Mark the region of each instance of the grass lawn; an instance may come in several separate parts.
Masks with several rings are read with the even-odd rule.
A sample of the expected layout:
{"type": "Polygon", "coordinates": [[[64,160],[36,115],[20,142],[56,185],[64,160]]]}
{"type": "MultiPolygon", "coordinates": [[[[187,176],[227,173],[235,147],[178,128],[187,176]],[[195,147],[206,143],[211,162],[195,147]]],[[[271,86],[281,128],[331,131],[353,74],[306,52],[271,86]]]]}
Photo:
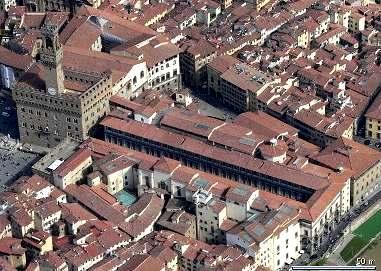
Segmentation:
{"type": "Polygon", "coordinates": [[[326,264],[327,263],[327,259],[325,258],[321,258],[323,259],[320,259],[310,264],[312,266],[322,266],[326,264]]]}
{"type": "Polygon", "coordinates": [[[369,241],[377,235],[381,230],[381,210],[380,210],[370,218],[364,223],[357,228],[353,233],[356,235],[361,236],[362,239],[365,240],[369,241]]]}
{"type": "Polygon", "coordinates": [[[371,239],[375,237],[381,230],[381,210],[380,210],[365,222],[361,225],[353,232],[355,236],[346,246],[341,252],[340,254],[344,261],[348,262],[351,258],[355,256],[361,249],[369,243],[371,239]]]}
{"type": "Polygon", "coordinates": [[[346,246],[341,252],[340,254],[344,261],[347,262],[360,251],[360,249],[364,247],[368,242],[357,236],[355,236],[346,246]]]}

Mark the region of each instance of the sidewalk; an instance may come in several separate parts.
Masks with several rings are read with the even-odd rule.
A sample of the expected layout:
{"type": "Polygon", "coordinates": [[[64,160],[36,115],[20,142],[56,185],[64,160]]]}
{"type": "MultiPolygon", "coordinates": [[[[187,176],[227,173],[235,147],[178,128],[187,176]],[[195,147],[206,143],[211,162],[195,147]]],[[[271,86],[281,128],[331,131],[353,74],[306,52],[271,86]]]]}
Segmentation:
{"type": "Polygon", "coordinates": [[[340,241],[338,245],[334,248],[333,253],[328,257],[327,261],[336,265],[346,265],[346,262],[341,258],[340,254],[341,252],[349,242],[353,239],[354,235],[351,233],[349,233],[345,235],[342,241],[340,241]]]}

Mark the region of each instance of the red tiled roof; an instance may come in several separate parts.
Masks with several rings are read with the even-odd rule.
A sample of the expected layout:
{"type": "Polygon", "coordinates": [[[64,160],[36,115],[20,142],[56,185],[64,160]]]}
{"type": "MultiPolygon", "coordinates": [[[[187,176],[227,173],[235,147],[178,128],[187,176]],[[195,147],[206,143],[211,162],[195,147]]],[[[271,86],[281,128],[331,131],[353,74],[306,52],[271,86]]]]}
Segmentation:
{"type": "Polygon", "coordinates": [[[121,120],[110,117],[107,117],[101,121],[100,125],[107,127],[120,127],[121,130],[130,131],[135,131],[135,133],[147,138],[155,138],[155,140],[165,143],[169,145],[173,145],[175,146],[181,144],[184,140],[184,138],[178,135],[171,133],[169,133],[161,129],[138,122],[131,120],[121,120]]]}
{"type": "MultiPolygon", "coordinates": [[[[365,115],[365,117],[377,120],[381,120],[381,94],[378,94],[371,105],[367,111],[365,115]]],[[[374,81],[372,82],[366,83],[370,88],[369,87],[369,93],[373,92],[374,93],[375,86],[380,85],[381,85],[381,73],[379,73],[375,75],[377,76],[372,76],[366,81],[374,81]],[[373,87],[370,86],[372,84],[373,87]],[[370,90],[370,89],[374,89],[372,90],[370,90]]]]}
{"type": "Polygon", "coordinates": [[[28,55],[20,55],[13,52],[9,50],[2,46],[0,46],[0,63],[10,67],[25,71],[31,66],[32,62],[32,57],[28,55]]]}
{"type": "Polygon", "coordinates": [[[29,28],[34,28],[39,29],[42,25],[45,18],[45,13],[26,13],[23,18],[21,26],[28,29],[29,28]]]}
{"type": "Polygon", "coordinates": [[[62,177],[66,176],[69,172],[78,167],[80,163],[84,162],[86,159],[91,158],[91,151],[88,149],[82,149],[76,152],[61,164],[54,172],[54,174],[56,174],[62,177]]]}
{"type": "Polygon", "coordinates": [[[2,238],[0,242],[0,253],[7,255],[21,255],[25,253],[25,249],[21,247],[21,239],[18,239],[10,237],[4,237],[6,238],[2,238]]]}
{"type": "Polygon", "coordinates": [[[51,266],[57,269],[61,267],[61,266],[65,264],[65,262],[57,253],[53,251],[50,251],[43,255],[40,263],[43,263],[49,266],[51,266]]]}
{"type": "Polygon", "coordinates": [[[272,157],[277,157],[286,154],[286,152],[288,149],[288,147],[286,143],[282,140],[277,140],[277,144],[273,145],[270,143],[261,144],[259,147],[260,151],[263,156],[272,157]]]}
{"type": "Polygon", "coordinates": [[[61,210],[60,206],[58,206],[56,201],[51,201],[44,203],[36,207],[35,212],[43,219],[44,219],[57,213],[61,211],[61,210]]]}
{"type": "Polygon", "coordinates": [[[79,186],[74,184],[66,187],[65,192],[76,199],[80,203],[88,208],[94,213],[100,217],[116,224],[117,224],[125,220],[125,214],[119,210],[115,208],[105,201],[91,190],[87,185],[83,185],[79,186]]]}
{"type": "Polygon", "coordinates": [[[249,128],[256,132],[267,136],[271,138],[276,138],[280,135],[284,134],[288,134],[290,136],[296,135],[298,133],[298,129],[295,128],[261,111],[255,112],[249,112],[243,113],[236,117],[233,123],[249,128]]]}
{"type": "Polygon", "coordinates": [[[334,170],[338,170],[341,166],[345,170],[349,170],[353,175],[356,178],[364,174],[372,167],[379,163],[381,159],[381,152],[377,151],[357,142],[341,137],[332,143],[318,154],[310,158],[311,159],[325,165],[334,170]]]}
{"type": "Polygon", "coordinates": [[[207,138],[211,134],[213,130],[220,126],[224,124],[224,122],[213,118],[201,115],[192,111],[184,110],[173,109],[173,110],[164,115],[164,116],[161,120],[160,124],[167,127],[181,131],[182,131],[207,138]]]}
{"type": "Polygon", "coordinates": [[[176,169],[181,166],[181,163],[179,161],[175,160],[162,156],[159,161],[155,164],[153,168],[156,170],[158,170],[164,173],[171,173],[176,169]]]}
{"type": "Polygon", "coordinates": [[[152,40],[147,44],[143,46],[138,47],[134,46],[128,48],[124,48],[127,46],[122,45],[118,47],[113,48],[111,52],[126,51],[126,52],[139,55],[142,54],[143,58],[146,62],[148,68],[151,68],[162,61],[176,56],[181,52],[177,45],[173,44],[168,40],[164,41],[160,41],[157,37],[156,39],[152,40]],[[155,44],[155,42],[158,43],[159,44],[155,44]]]}
{"type": "Polygon", "coordinates": [[[140,254],[132,256],[129,260],[128,260],[126,264],[125,264],[119,268],[122,271],[150,271],[154,270],[161,271],[165,270],[165,265],[163,261],[158,258],[145,254],[140,254]]]}
{"type": "Polygon", "coordinates": [[[59,206],[61,206],[63,214],[63,218],[69,222],[71,223],[75,223],[76,221],[85,220],[85,221],[89,220],[93,220],[97,219],[96,217],[80,205],[81,204],[75,203],[63,203],[59,206]]]}
{"type": "Polygon", "coordinates": [[[164,144],[206,157],[244,168],[293,183],[314,189],[318,189],[327,185],[327,180],[311,175],[307,175],[299,170],[291,168],[271,162],[261,160],[245,154],[234,151],[230,151],[220,148],[208,145],[200,141],[184,136],[179,136],[165,131],[152,125],[140,123],[131,120],[127,121],[124,121],[109,117],[107,117],[100,123],[104,126],[115,129],[163,144],[164,144]]]}
{"type": "Polygon", "coordinates": [[[10,221],[8,219],[6,214],[1,214],[0,217],[0,233],[2,233],[5,229],[7,226],[11,226],[10,221]]]}
{"type": "Polygon", "coordinates": [[[217,57],[212,61],[208,64],[208,68],[209,67],[219,72],[219,73],[223,73],[233,66],[233,65],[241,63],[242,62],[238,59],[232,56],[228,55],[223,55],[217,57]]]}

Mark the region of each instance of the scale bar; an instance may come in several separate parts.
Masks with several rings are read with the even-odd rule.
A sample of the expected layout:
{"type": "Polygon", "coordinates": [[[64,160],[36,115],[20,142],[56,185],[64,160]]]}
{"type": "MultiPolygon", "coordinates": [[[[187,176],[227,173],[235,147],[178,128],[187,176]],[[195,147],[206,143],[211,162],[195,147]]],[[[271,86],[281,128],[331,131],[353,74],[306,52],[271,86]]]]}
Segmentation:
{"type": "Polygon", "coordinates": [[[292,266],[290,270],[307,271],[312,270],[336,271],[348,270],[365,271],[376,271],[376,266],[370,266],[360,265],[358,266],[292,266]]]}

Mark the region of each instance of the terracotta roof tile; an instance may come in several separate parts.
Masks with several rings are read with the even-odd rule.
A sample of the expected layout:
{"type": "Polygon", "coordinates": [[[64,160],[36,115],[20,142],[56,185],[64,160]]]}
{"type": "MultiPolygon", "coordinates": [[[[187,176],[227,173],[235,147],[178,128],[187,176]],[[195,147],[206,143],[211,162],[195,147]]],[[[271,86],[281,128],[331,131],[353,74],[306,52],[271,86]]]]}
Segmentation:
{"type": "Polygon", "coordinates": [[[2,46],[0,46],[0,63],[10,67],[25,71],[30,67],[32,63],[32,59],[31,56],[27,55],[20,55],[13,52],[9,50],[2,46]]]}

